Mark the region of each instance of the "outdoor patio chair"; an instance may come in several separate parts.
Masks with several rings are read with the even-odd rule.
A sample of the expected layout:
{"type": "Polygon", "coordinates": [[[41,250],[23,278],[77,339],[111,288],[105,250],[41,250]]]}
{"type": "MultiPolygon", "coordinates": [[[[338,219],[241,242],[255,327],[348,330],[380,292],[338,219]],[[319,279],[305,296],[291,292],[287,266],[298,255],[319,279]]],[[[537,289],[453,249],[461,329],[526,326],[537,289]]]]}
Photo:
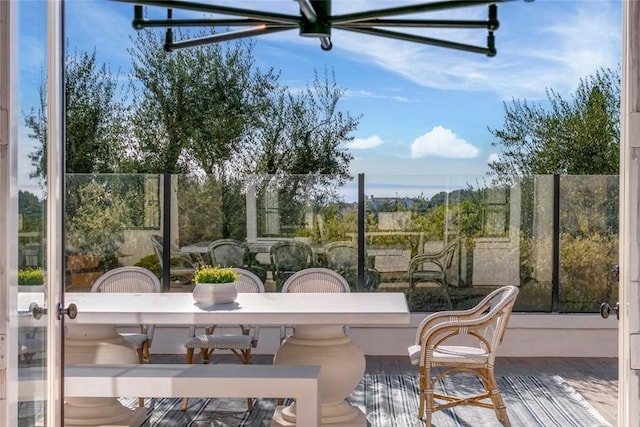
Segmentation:
{"type": "MultiPolygon", "coordinates": [[[[203,334],[196,335],[196,325],[192,325],[189,330],[189,337],[185,345],[186,350],[186,364],[192,364],[201,358],[204,364],[209,364],[211,356],[215,350],[228,350],[238,357],[243,364],[252,364],[251,350],[257,346],[259,334],[259,325],[238,325],[240,333],[215,333],[216,325],[207,325],[203,334]],[[198,354],[194,354],[196,349],[200,349],[198,354]]],[[[234,283],[238,293],[265,293],[264,285],[257,275],[247,270],[239,268],[231,268],[239,275],[234,283]]],[[[188,405],[188,398],[184,398],[181,409],[185,411],[188,405]]],[[[253,405],[252,398],[248,398],[248,410],[252,411],[253,405]]]]}
{"type": "Polygon", "coordinates": [[[270,258],[273,277],[276,284],[276,291],[282,290],[283,285],[287,278],[296,272],[313,266],[313,252],[310,245],[306,243],[297,241],[278,241],[271,246],[270,251],[270,258]]]}
{"type": "MultiPolygon", "coordinates": [[[[327,263],[327,268],[335,271],[342,275],[349,283],[352,289],[357,289],[358,267],[358,251],[356,246],[352,242],[337,241],[328,243],[324,246],[324,253],[327,263]]],[[[380,274],[375,268],[365,265],[365,274],[364,291],[374,291],[378,288],[380,281],[380,274]]],[[[367,256],[365,252],[365,264],[369,264],[367,256]]]]}
{"type": "MultiPolygon", "coordinates": [[[[330,269],[314,267],[316,268],[308,268],[297,272],[291,275],[285,282],[281,292],[286,293],[339,293],[350,292],[350,286],[346,279],[338,273],[330,269]]],[[[285,340],[287,333],[287,325],[281,326],[281,341],[285,340]]],[[[345,326],[345,334],[349,331],[345,326]]]]}
{"type": "MultiPolygon", "coordinates": [[[[92,285],[91,292],[114,293],[140,293],[161,292],[161,286],[159,281],[155,274],[149,270],[142,267],[131,266],[117,268],[109,271],[101,275],[92,285]]],[[[119,333],[123,338],[136,352],[140,364],[149,364],[149,350],[151,346],[155,329],[155,325],[140,325],[140,331],[136,333],[119,333]]],[[[140,397],[139,402],[140,407],[144,405],[144,400],[140,397]]]]}
{"type": "MultiPolygon", "coordinates": [[[[187,284],[191,282],[196,266],[191,256],[187,253],[182,252],[177,248],[171,247],[171,257],[170,276],[174,277],[183,284],[187,284]]],[[[153,247],[161,268],[163,268],[163,240],[162,236],[152,234],[151,239],[153,247]]]]}
{"type": "Polygon", "coordinates": [[[408,279],[410,289],[414,289],[418,282],[428,282],[435,283],[441,286],[449,306],[453,307],[449,293],[449,284],[447,280],[447,273],[452,267],[455,252],[458,246],[458,241],[452,241],[440,251],[436,253],[429,253],[419,254],[415,256],[409,261],[408,270],[408,279]]]}
{"type": "Polygon", "coordinates": [[[461,311],[444,311],[435,313],[426,317],[419,326],[416,334],[415,345],[408,348],[411,364],[419,366],[419,385],[420,401],[418,417],[426,420],[426,427],[431,426],[432,414],[436,411],[443,410],[461,405],[470,405],[494,409],[498,420],[506,426],[510,426],[508,415],[494,375],[494,366],[496,351],[504,336],[513,306],[519,290],[516,286],[504,286],[492,292],[473,308],[461,311]],[[484,392],[473,396],[450,396],[434,392],[436,385],[446,376],[460,371],[473,373],[480,379],[484,387],[484,392]],[[457,338],[461,336],[466,339],[461,343],[457,338]]]}
{"type": "Polygon", "coordinates": [[[254,264],[250,250],[248,245],[241,241],[233,239],[220,239],[211,243],[208,247],[209,260],[212,266],[220,266],[245,269],[250,271],[257,275],[264,284],[266,279],[266,269],[259,265],[254,264]]]}

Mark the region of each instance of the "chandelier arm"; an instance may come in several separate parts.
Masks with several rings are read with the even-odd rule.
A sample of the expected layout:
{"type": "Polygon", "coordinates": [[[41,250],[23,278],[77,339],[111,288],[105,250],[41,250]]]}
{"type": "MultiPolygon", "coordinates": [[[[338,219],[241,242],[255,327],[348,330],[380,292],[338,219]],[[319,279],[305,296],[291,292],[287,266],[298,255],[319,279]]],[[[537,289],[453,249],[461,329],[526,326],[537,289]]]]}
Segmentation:
{"type": "Polygon", "coordinates": [[[285,24],[269,22],[265,20],[249,19],[174,19],[148,20],[137,20],[133,26],[138,29],[146,28],[169,27],[192,27],[196,26],[205,27],[223,27],[246,26],[268,25],[270,27],[297,28],[298,24],[285,24]]]}
{"type": "Polygon", "coordinates": [[[382,9],[333,16],[330,19],[331,24],[343,24],[387,16],[411,14],[417,13],[432,12],[445,9],[449,9],[490,4],[501,3],[515,0],[449,0],[445,1],[426,3],[382,9]]]}
{"type": "MultiPolygon", "coordinates": [[[[366,20],[341,24],[340,27],[360,28],[381,27],[410,27],[449,28],[481,28],[485,29],[490,27],[491,23],[486,20],[431,20],[409,19],[372,19],[370,20],[366,20]]],[[[334,24],[335,28],[339,27],[339,25],[334,24]]]]}
{"type": "Polygon", "coordinates": [[[238,16],[260,20],[264,20],[276,23],[287,24],[293,24],[298,25],[300,18],[299,16],[244,9],[200,3],[174,0],[111,0],[114,1],[138,5],[156,6],[166,8],[170,8],[197,11],[211,13],[216,13],[226,15],[238,16]]]}
{"type": "Polygon", "coordinates": [[[216,34],[197,38],[181,40],[181,41],[165,44],[165,50],[169,52],[180,49],[228,41],[237,39],[275,33],[295,28],[293,27],[266,27],[262,26],[259,27],[216,34]]]}
{"type": "Polygon", "coordinates": [[[334,28],[358,33],[394,39],[447,48],[476,53],[484,54],[491,57],[496,55],[495,47],[492,46],[493,42],[493,35],[491,32],[488,39],[488,47],[483,47],[454,42],[432,38],[391,31],[371,28],[358,28],[340,25],[335,25],[334,28]]]}
{"type": "Polygon", "coordinates": [[[310,23],[314,23],[316,22],[318,17],[317,16],[316,12],[309,0],[295,0],[299,4],[301,13],[303,14],[310,23]]]}

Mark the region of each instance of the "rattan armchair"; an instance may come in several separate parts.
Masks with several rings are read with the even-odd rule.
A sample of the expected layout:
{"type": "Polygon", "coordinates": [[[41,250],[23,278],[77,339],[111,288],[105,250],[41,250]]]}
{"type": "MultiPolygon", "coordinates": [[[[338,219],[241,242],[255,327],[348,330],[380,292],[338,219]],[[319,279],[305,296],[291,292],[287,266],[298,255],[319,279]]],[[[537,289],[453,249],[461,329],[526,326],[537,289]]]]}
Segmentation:
{"type": "MultiPolygon", "coordinates": [[[[211,355],[217,350],[224,350],[231,351],[244,364],[252,364],[251,352],[257,345],[259,334],[259,325],[238,325],[239,333],[215,333],[216,325],[208,325],[204,327],[204,334],[196,334],[196,325],[192,325],[189,331],[189,337],[185,344],[187,364],[193,364],[200,358],[204,364],[209,364],[211,355]],[[200,350],[196,355],[195,349],[200,350]]],[[[238,268],[231,268],[239,275],[234,283],[238,293],[265,293],[264,285],[258,276],[250,271],[238,268]]],[[[188,405],[188,399],[184,398],[181,409],[185,411],[188,405]]],[[[248,397],[248,410],[251,411],[253,407],[252,399],[248,397]]]]}
{"type": "Polygon", "coordinates": [[[428,282],[435,283],[441,286],[450,308],[452,308],[452,304],[448,289],[449,285],[447,278],[447,273],[452,266],[455,252],[458,246],[458,241],[452,241],[440,251],[436,253],[425,253],[414,256],[409,262],[407,274],[410,288],[413,290],[418,282],[428,282]]]}
{"type": "Polygon", "coordinates": [[[462,405],[470,405],[494,409],[498,420],[506,426],[510,426],[508,415],[494,375],[494,365],[497,349],[503,339],[511,312],[519,290],[514,286],[506,286],[493,291],[472,309],[461,311],[444,311],[435,313],[425,318],[418,327],[415,344],[408,348],[411,363],[419,366],[419,386],[420,402],[418,417],[425,420],[427,427],[431,426],[432,416],[434,412],[462,405]],[[459,371],[470,372],[476,375],[485,387],[483,392],[473,396],[450,396],[434,392],[436,384],[448,375],[459,371]],[[462,336],[466,339],[461,342],[458,338],[462,336]]]}

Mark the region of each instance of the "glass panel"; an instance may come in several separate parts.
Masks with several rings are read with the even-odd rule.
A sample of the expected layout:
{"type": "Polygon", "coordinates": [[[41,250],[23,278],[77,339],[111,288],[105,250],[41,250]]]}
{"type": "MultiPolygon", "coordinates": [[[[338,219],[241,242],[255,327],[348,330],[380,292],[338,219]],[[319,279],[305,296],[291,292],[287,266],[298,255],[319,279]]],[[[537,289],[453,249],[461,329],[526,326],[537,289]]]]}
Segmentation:
{"type": "Polygon", "coordinates": [[[65,289],[70,292],[90,291],[93,282],[103,273],[118,266],[136,265],[146,267],[162,278],[161,262],[154,250],[151,237],[161,235],[160,176],[139,174],[68,174],[66,180],[65,227],[66,234],[65,245],[65,289]]]}
{"type": "Polygon", "coordinates": [[[18,294],[20,310],[18,333],[18,359],[19,397],[18,426],[46,425],[47,386],[47,316],[36,319],[25,309],[33,302],[44,308],[49,284],[45,283],[46,255],[45,225],[46,221],[46,195],[44,189],[46,185],[42,171],[46,170],[46,161],[41,157],[30,158],[43,149],[46,136],[47,110],[46,92],[47,88],[47,2],[27,2],[21,1],[18,10],[19,25],[18,44],[19,53],[18,58],[19,82],[11,82],[19,87],[18,143],[18,294]]]}
{"type": "MultiPolygon", "coordinates": [[[[223,183],[213,177],[179,176],[176,182],[178,207],[177,211],[178,219],[171,218],[178,228],[178,234],[172,234],[172,243],[183,253],[191,254],[193,264],[222,264],[247,268],[262,278],[268,291],[279,291],[286,277],[302,267],[327,267],[340,270],[342,265],[329,263],[325,255],[325,246],[333,241],[356,242],[357,185],[352,181],[341,185],[329,176],[256,176],[244,182],[227,178],[223,183]],[[309,251],[310,255],[295,265],[282,266],[277,254],[272,255],[272,246],[278,242],[295,242],[296,248],[309,251]],[[238,245],[245,245],[249,253],[234,259],[230,256],[238,245]]],[[[354,265],[350,264],[344,275],[356,290],[356,278],[353,274],[354,265]]],[[[173,282],[172,289],[190,290],[190,284],[173,282]]],[[[289,259],[284,264],[290,264],[293,260],[289,259]]]]}
{"type": "Polygon", "coordinates": [[[618,224],[619,182],[617,176],[569,176],[561,178],[560,196],[560,312],[597,312],[602,301],[615,301],[618,294],[618,282],[613,272],[618,264],[618,224]]]}
{"type": "MultiPolygon", "coordinates": [[[[553,219],[553,175],[539,175],[534,177],[523,179],[519,186],[520,202],[520,232],[519,259],[520,291],[514,310],[525,311],[550,311],[552,303],[552,266],[553,262],[552,253],[553,219]]],[[[512,212],[516,209],[514,202],[511,206],[512,212]]]]}

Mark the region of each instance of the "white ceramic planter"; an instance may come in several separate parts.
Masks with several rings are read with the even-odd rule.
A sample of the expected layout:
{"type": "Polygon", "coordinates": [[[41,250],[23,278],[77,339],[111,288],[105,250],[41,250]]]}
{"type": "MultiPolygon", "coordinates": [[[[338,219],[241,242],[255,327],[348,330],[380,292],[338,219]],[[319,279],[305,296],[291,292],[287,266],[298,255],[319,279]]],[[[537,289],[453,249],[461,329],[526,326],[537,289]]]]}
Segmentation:
{"type": "Polygon", "coordinates": [[[204,307],[212,306],[218,304],[225,304],[233,302],[237,297],[237,291],[234,283],[196,283],[193,292],[193,298],[198,304],[204,307]]]}

